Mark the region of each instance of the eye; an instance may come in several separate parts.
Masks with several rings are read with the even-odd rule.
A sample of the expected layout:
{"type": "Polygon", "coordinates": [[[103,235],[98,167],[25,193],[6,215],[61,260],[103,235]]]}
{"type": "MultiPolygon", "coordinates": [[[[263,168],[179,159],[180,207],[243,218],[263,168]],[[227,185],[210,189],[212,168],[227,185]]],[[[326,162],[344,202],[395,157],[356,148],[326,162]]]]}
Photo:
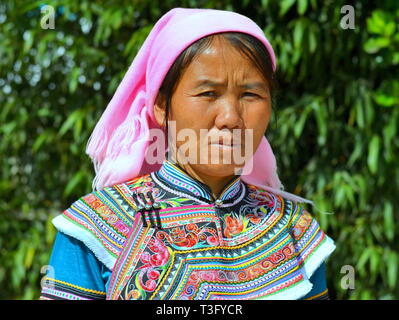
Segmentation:
{"type": "Polygon", "coordinates": [[[252,92],[245,92],[244,91],[243,96],[252,97],[261,97],[257,94],[252,92]]]}
{"type": "Polygon", "coordinates": [[[210,97],[214,97],[216,96],[216,92],[214,91],[205,91],[207,92],[203,92],[199,94],[199,96],[210,97]]]}

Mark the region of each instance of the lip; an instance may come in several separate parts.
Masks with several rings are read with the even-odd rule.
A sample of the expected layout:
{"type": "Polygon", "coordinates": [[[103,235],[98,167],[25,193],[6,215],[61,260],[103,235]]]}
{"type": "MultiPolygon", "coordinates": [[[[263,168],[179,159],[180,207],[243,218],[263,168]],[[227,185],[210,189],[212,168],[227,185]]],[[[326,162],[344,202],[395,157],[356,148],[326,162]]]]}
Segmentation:
{"type": "Polygon", "coordinates": [[[210,142],[210,145],[221,146],[231,147],[235,147],[241,144],[229,139],[225,139],[222,137],[220,137],[219,140],[217,140],[210,142]]]}
{"type": "Polygon", "coordinates": [[[212,146],[226,148],[232,148],[237,147],[240,145],[238,144],[226,144],[214,143],[209,144],[212,146]]]}

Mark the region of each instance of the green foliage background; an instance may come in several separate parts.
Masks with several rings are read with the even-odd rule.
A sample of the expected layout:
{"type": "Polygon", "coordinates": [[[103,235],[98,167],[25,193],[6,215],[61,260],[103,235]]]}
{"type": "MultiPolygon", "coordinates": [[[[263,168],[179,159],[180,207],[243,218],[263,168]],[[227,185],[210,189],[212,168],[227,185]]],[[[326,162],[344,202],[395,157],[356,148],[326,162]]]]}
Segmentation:
{"type": "Polygon", "coordinates": [[[324,230],[336,241],[337,249],[328,261],[328,285],[333,299],[399,299],[398,271],[399,267],[398,197],[399,167],[398,157],[399,99],[399,1],[351,1],[355,11],[355,30],[340,28],[341,9],[348,1],[295,0],[187,1],[158,0],[146,1],[17,1],[0,2],[0,228],[0,299],[37,299],[40,291],[41,267],[48,263],[55,232],[50,220],[79,197],[90,192],[93,173],[91,162],[84,152],[88,137],[146,36],[160,16],[173,7],[199,7],[232,10],[249,16],[261,26],[274,47],[277,56],[280,91],[275,108],[275,116],[268,130],[268,136],[276,154],[281,178],[288,190],[314,200],[321,211],[334,211],[333,215],[322,214],[310,207],[324,230]],[[56,9],[55,30],[41,29],[40,5],[51,4],[56,9]],[[355,267],[355,289],[343,289],[341,269],[345,264],[355,267]]]}

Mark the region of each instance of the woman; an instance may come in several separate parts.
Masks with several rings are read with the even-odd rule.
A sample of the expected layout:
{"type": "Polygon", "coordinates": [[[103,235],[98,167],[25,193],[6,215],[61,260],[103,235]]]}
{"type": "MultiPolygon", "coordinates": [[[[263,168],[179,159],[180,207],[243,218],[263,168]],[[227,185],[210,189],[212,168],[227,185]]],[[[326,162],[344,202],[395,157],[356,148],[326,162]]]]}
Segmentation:
{"type": "Polygon", "coordinates": [[[175,8],[164,15],[156,24],[141,48],[90,138],[87,151],[93,160],[97,174],[93,183],[96,190],[80,199],[52,221],[58,230],[50,262],[53,272],[48,275],[41,299],[328,299],[325,277],[325,261],[335,248],[333,241],[321,230],[317,222],[299,203],[309,201],[283,191],[276,170],[275,158],[264,135],[270,119],[276,64],[273,50],[261,29],[250,19],[237,13],[216,10],[175,8]],[[158,133],[169,133],[167,137],[158,133]]]}

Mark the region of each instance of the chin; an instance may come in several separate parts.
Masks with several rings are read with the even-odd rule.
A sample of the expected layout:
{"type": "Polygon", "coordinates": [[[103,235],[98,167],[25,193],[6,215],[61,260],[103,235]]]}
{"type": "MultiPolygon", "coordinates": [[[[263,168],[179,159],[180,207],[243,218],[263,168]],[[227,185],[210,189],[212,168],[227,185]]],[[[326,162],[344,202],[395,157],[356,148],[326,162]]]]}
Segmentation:
{"type": "Polygon", "coordinates": [[[198,171],[199,171],[205,175],[209,176],[218,177],[224,177],[231,176],[236,174],[236,170],[243,167],[244,166],[237,166],[233,164],[226,164],[220,163],[218,164],[202,164],[196,165],[198,171]]]}

